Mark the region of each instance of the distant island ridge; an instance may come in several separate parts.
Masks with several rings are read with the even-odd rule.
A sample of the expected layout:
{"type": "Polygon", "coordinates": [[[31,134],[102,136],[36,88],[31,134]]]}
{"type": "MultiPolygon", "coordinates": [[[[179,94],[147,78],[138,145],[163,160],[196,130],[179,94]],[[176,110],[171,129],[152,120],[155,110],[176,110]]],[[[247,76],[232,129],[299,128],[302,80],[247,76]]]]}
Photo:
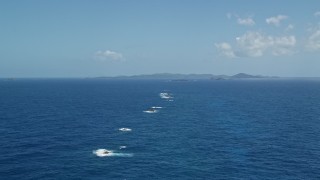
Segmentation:
{"type": "Polygon", "coordinates": [[[250,74],[243,73],[239,73],[231,76],[225,75],[202,74],[184,74],[164,73],[157,73],[155,74],[146,74],[140,75],[124,76],[104,77],[97,77],[95,78],[112,79],[154,79],[173,80],[179,81],[190,80],[203,80],[207,79],[212,80],[220,80],[239,79],[248,79],[275,78],[279,78],[275,76],[250,75],[250,74]]]}

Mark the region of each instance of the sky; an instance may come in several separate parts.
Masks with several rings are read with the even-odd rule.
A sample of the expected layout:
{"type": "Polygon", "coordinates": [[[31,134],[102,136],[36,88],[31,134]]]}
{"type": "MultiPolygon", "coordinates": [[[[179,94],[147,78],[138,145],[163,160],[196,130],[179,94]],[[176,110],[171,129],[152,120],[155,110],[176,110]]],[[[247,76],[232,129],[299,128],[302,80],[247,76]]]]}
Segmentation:
{"type": "Polygon", "coordinates": [[[32,0],[25,1],[12,0],[0,0],[0,77],[88,77],[167,73],[223,74],[230,75],[242,72],[247,74],[292,77],[320,77],[320,0],[301,1],[283,0],[271,0],[267,1],[249,0],[125,0],[32,0]]]}

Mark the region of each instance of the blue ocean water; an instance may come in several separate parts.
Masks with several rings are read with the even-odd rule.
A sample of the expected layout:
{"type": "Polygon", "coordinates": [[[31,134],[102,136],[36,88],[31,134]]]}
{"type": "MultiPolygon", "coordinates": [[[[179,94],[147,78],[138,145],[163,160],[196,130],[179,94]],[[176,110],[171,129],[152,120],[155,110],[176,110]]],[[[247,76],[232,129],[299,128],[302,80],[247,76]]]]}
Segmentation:
{"type": "Polygon", "coordinates": [[[1,79],[0,85],[0,179],[152,179],[320,179],[320,80],[245,80],[170,82],[166,81],[85,79],[19,79],[11,81],[1,79]],[[100,157],[92,152],[99,149],[105,149],[113,151],[111,156],[100,157]],[[170,101],[159,97],[160,92],[170,92],[174,98],[170,101]],[[153,106],[163,107],[157,113],[146,113],[142,112],[153,106]],[[133,131],[119,131],[119,128],[129,128],[133,131]]]}

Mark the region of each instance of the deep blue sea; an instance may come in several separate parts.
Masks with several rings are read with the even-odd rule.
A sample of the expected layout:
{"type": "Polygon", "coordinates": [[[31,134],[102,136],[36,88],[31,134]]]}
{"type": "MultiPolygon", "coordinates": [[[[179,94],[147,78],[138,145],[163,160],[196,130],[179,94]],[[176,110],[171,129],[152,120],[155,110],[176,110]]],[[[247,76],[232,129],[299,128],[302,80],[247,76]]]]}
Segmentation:
{"type": "Polygon", "coordinates": [[[320,179],[320,80],[301,79],[247,80],[202,81],[175,82],[155,80],[117,80],[95,79],[22,79],[10,80],[0,79],[0,179],[60,179],[128,179],[146,180],[155,179],[307,179],[320,179]],[[97,149],[106,149],[112,151],[108,156],[101,157],[94,153],[97,149]],[[171,100],[159,98],[160,92],[167,92],[174,96],[171,100]],[[148,113],[142,112],[153,106],[162,107],[157,113],[148,113]],[[132,131],[119,131],[119,128],[130,128],[132,131]]]}

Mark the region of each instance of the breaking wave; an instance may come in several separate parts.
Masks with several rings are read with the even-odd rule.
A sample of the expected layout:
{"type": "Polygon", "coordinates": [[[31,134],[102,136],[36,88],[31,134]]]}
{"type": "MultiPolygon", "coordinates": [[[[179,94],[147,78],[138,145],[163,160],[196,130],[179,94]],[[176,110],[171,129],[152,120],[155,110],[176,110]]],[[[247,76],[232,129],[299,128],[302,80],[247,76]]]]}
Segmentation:
{"type": "Polygon", "coordinates": [[[110,150],[104,149],[96,149],[98,150],[94,150],[93,153],[94,154],[99,157],[115,156],[118,157],[133,157],[133,153],[117,153],[110,150]]]}

